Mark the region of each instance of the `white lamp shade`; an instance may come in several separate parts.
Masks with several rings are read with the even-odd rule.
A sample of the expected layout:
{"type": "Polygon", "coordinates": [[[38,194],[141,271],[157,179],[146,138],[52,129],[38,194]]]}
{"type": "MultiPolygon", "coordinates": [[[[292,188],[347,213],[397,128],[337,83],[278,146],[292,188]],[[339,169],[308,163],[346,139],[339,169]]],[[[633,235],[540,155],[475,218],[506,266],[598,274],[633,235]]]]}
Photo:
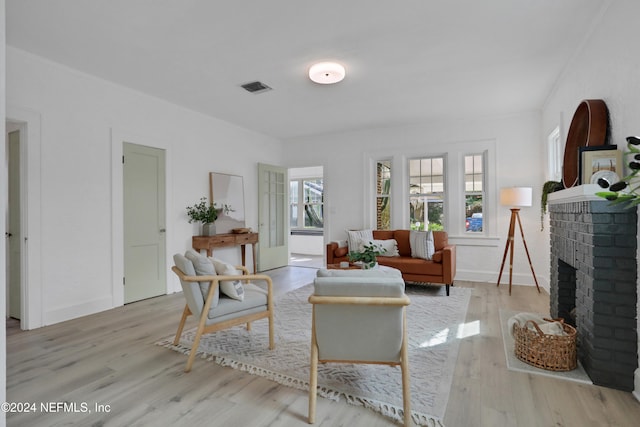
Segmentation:
{"type": "Polygon", "coordinates": [[[317,63],[310,67],[309,72],[309,78],[313,81],[320,84],[330,84],[337,83],[344,79],[346,72],[344,67],[340,64],[332,62],[320,62],[322,63],[317,63]]]}
{"type": "Polygon", "coordinates": [[[501,189],[500,194],[500,201],[501,205],[507,206],[524,207],[528,207],[532,206],[532,187],[507,187],[501,189]]]}

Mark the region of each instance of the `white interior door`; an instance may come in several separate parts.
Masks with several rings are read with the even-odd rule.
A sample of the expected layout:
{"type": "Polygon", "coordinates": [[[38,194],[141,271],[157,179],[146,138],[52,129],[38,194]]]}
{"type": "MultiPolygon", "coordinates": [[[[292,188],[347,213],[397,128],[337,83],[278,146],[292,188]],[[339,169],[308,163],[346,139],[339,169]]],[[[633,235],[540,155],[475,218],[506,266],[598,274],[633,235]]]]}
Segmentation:
{"type": "Polygon", "coordinates": [[[127,303],[166,294],[165,215],[165,150],[133,144],[124,142],[124,171],[123,175],[124,193],[124,302],[127,303]]]}
{"type": "Polygon", "coordinates": [[[21,294],[22,268],[21,245],[22,241],[21,228],[20,165],[20,131],[9,132],[7,141],[8,145],[8,213],[6,237],[7,270],[8,296],[8,315],[13,318],[17,319],[21,319],[21,294]]]}
{"type": "Polygon", "coordinates": [[[288,186],[287,169],[271,165],[258,164],[259,215],[259,241],[258,270],[263,271],[288,265],[288,211],[287,207],[288,201],[288,186]]]}

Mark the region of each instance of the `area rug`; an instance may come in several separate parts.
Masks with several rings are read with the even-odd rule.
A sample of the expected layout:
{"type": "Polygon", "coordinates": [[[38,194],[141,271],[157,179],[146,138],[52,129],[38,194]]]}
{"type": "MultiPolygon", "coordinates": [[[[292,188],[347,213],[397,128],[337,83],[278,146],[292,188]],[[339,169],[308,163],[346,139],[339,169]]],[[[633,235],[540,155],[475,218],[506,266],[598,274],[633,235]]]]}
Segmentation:
{"type": "MultiPolygon", "coordinates": [[[[458,353],[460,339],[464,336],[464,323],[472,289],[452,287],[448,298],[442,287],[408,286],[406,291],[411,300],[407,313],[408,325],[412,418],[417,425],[444,426],[441,420],[445,413],[458,353]]],[[[263,320],[254,322],[250,332],[241,326],[203,336],[198,351],[200,356],[224,366],[228,366],[268,378],[281,384],[303,390],[308,390],[310,347],[311,306],[307,301],[313,290],[312,284],[283,295],[276,300],[275,324],[276,350],[268,351],[268,323],[263,320]]],[[[343,399],[348,403],[368,407],[396,420],[402,420],[402,388],[400,368],[375,365],[328,364],[318,367],[318,395],[338,401],[343,399]]],[[[173,346],[171,337],[156,343],[184,354],[189,354],[195,333],[194,328],[182,334],[179,346],[173,346]]]]}
{"type": "MultiPolygon", "coordinates": [[[[504,345],[505,355],[508,369],[510,370],[545,376],[588,384],[592,384],[592,382],[579,360],[576,368],[570,371],[558,372],[546,370],[530,365],[518,359],[515,354],[514,350],[515,346],[515,342],[508,329],[508,320],[513,316],[519,312],[515,311],[500,309],[500,320],[504,345]]],[[[548,317],[548,315],[542,315],[542,317],[548,317]]]]}

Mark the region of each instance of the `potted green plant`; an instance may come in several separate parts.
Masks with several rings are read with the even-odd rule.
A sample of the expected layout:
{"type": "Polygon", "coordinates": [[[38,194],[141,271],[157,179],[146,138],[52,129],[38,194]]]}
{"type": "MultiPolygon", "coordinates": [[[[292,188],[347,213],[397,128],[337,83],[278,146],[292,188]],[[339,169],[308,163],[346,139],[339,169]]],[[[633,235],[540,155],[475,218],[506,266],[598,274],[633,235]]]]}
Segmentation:
{"type": "Polygon", "coordinates": [[[362,262],[363,268],[366,269],[374,268],[377,264],[377,256],[386,252],[386,250],[380,245],[372,243],[363,245],[363,248],[361,252],[353,251],[349,252],[348,256],[351,262],[362,262]]]}
{"type": "Polygon", "coordinates": [[[544,230],[544,217],[547,212],[548,196],[550,193],[564,189],[562,182],[556,181],[548,181],[543,184],[541,195],[541,231],[544,230]]]}
{"type": "Polygon", "coordinates": [[[202,235],[206,235],[208,236],[215,235],[215,221],[217,218],[219,209],[215,208],[215,203],[209,203],[206,197],[202,197],[198,203],[192,206],[187,206],[187,214],[189,218],[189,223],[197,222],[201,222],[203,225],[202,235]]]}

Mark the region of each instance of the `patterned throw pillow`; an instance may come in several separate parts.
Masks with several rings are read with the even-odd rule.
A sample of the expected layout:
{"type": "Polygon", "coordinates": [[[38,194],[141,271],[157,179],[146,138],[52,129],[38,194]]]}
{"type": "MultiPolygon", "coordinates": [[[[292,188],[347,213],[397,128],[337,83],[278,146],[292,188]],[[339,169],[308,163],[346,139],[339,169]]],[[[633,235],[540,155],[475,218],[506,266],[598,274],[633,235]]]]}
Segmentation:
{"type": "Polygon", "coordinates": [[[429,260],[431,260],[435,251],[433,235],[432,231],[415,231],[411,230],[409,237],[409,241],[411,249],[411,256],[415,258],[419,258],[429,260]]]}
{"type": "Polygon", "coordinates": [[[371,229],[367,229],[363,230],[346,230],[348,237],[347,241],[348,245],[349,252],[360,252],[360,241],[366,241],[373,240],[373,233],[371,229]]]}
{"type": "Polygon", "coordinates": [[[374,245],[382,249],[384,251],[378,255],[380,256],[387,257],[392,257],[399,256],[399,253],[397,241],[394,239],[387,239],[383,240],[361,240],[359,247],[359,252],[364,252],[364,245],[374,245]]]}

